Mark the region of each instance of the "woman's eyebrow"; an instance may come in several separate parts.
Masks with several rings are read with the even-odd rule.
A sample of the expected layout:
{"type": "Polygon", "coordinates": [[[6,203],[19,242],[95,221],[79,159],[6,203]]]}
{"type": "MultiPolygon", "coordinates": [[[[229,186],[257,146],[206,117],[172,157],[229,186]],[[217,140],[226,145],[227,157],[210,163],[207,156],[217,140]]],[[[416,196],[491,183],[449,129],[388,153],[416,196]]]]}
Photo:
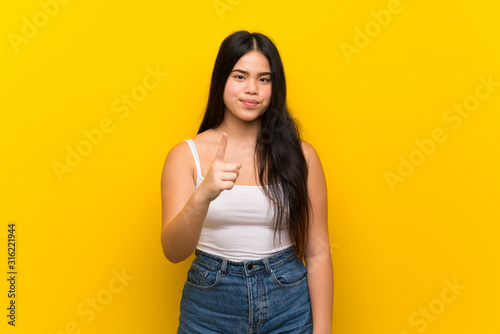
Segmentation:
{"type": "MultiPolygon", "coordinates": [[[[249,72],[239,69],[235,69],[230,73],[235,72],[240,72],[246,75],[250,74],[249,73],[249,72]]],[[[260,76],[263,75],[271,75],[271,73],[269,72],[262,72],[257,74],[260,76]]]]}

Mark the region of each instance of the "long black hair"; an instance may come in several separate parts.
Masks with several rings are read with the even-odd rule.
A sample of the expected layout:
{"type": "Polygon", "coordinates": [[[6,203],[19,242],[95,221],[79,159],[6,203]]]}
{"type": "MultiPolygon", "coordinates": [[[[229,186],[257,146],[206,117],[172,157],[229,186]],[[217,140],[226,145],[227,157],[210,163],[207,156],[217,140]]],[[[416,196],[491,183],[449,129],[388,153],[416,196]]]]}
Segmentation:
{"type": "Polygon", "coordinates": [[[275,45],[268,37],[260,33],[241,30],[233,33],[225,38],[221,44],[213,69],[207,107],[197,134],[213,128],[217,128],[223,122],[225,106],[223,101],[224,89],[229,76],[235,64],[242,56],[251,51],[257,51],[261,53],[268,59],[271,69],[271,98],[269,107],[261,116],[260,130],[257,136],[254,154],[256,167],[258,171],[260,185],[269,185],[268,189],[262,187],[263,191],[280,210],[274,210],[273,223],[275,235],[279,229],[286,229],[299,257],[303,258],[309,222],[310,210],[310,201],[307,189],[307,180],[308,170],[306,160],[302,149],[299,123],[289,112],[286,102],[286,82],[281,58],[275,45]],[[281,184],[281,188],[270,186],[281,184]]]}

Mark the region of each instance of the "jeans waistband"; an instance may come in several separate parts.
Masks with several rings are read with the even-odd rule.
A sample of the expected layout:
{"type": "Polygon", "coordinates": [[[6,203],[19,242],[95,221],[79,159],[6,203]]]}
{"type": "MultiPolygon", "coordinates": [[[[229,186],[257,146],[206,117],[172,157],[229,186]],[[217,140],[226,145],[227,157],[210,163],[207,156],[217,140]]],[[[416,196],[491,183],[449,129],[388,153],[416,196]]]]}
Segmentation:
{"type": "Polygon", "coordinates": [[[247,275],[260,272],[265,271],[268,276],[271,274],[273,268],[277,267],[295,258],[296,257],[295,248],[292,246],[281,251],[269,257],[258,260],[252,260],[240,262],[231,261],[209,253],[196,249],[195,252],[196,257],[195,261],[197,261],[220,271],[224,275],[228,272],[244,273],[247,275]]]}

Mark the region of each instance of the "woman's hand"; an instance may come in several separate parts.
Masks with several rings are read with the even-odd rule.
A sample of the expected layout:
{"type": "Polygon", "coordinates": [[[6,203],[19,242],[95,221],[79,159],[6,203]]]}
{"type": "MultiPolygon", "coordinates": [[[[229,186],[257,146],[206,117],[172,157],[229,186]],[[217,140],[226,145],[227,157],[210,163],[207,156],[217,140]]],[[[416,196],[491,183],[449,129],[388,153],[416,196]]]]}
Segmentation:
{"type": "Polygon", "coordinates": [[[208,201],[213,201],[218,197],[223,190],[228,190],[232,189],[236,180],[239,175],[239,172],[242,165],[240,162],[234,163],[224,162],[224,157],[227,144],[227,134],[223,132],[221,141],[214,160],[209,169],[205,178],[198,188],[208,201]]]}

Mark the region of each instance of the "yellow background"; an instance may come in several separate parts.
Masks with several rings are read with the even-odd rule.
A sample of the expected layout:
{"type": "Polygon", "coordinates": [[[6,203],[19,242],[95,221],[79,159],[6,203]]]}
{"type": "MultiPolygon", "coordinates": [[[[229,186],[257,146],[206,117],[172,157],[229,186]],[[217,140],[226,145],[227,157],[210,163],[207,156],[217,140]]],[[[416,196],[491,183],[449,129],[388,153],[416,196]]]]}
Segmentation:
{"type": "Polygon", "coordinates": [[[294,115],[302,122],[304,138],[317,149],[328,179],[329,219],[335,277],[333,329],[337,334],[500,333],[499,206],[499,124],[500,90],[499,86],[455,129],[443,118],[448,109],[472,99],[481,76],[500,83],[499,4],[490,0],[460,1],[403,0],[398,4],[388,1],[265,1],[261,0],[151,1],[69,1],[49,10],[53,15],[39,13],[53,0],[11,2],[3,1],[0,7],[1,175],[0,232],[3,275],[0,285],[3,333],[175,333],[181,293],[189,261],[172,265],[163,256],[160,241],[161,220],[160,177],[165,156],[173,145],[196,134],[206,103],[212,66],[222,39],[239,28],[264,33],[273,38],[281,53],[288,82],[288,101],[294,115]],[[17,327],[7,326],[7,223],[17,224],[17,327]],[[82,131],[95,129],[107,118],[113,126],[72,171],[64,173],[60,182],[53,168],[53,162],[65,163],[68,146],[74,149],[86,139],[82,131]],[[398,173],[399,157],[419,156],[416,140],[429,139],[437,127],[447,136],[413,172],[391,188],[385,173],[398,173]],[[139,93],[149,68],[169,72],[127,116],[112,109],[112,104],[124,94],[139,93]],[[371,27],[369,43],[347,58],[340,45],[356,46],[356,33],[371,27]],[[13,34],[22,37],[25,20],[41,25],[16,47],[12,42],[13,34]],[[397,8],[385,26],[377,25],[372,12],[397,8]],[[457,281],[461,288],[455,295],[446,285],[457,281]],[[125,281],[116,280],[117,273],[125,273],[125,281]],[[227,7],[219,14],[213,4],[227,7]],[[97,300],[93,317],[90,301],[97,300]]]}

